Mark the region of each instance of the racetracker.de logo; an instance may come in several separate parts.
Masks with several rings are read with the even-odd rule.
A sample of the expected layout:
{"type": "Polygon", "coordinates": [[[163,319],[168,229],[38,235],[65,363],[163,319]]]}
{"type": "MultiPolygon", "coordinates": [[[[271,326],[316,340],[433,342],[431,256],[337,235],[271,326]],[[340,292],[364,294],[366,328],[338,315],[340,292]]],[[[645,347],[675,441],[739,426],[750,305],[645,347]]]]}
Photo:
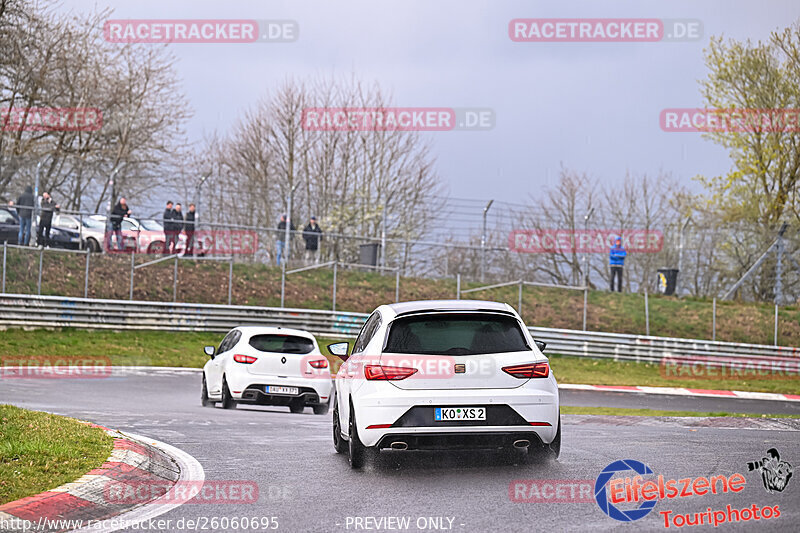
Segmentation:
{"type": "Polygon", "coordinates": [[[258,484],[252,481],[237,480],[229,481],[208,480],[204,481],[179,481],[173,484],[167,481],[149,480],[147,481],[113,481],[105,485],[103,493],[105,501],[112,504],[136,504],[145,503],[157,499],[159,504],[253,504],[258,502],[259,496],[259,489],[258,484]]]}
{"type": "Polygon", "coordinates": [[[533,230],[516,229],[509,234],[509,249],[514,252],[526,253],[607,253],[615,244],[616,237],[621,237],[623,247],[630,253],[655,253],[662,250],[664,238],[661,231],[640,229],[626,230],[595,229],[590,230],[545,229],[533,230]]]}
{"type": "Polygon", "coordinates": [[[800,361],[794,360],[777,360],[761,361],[736,359],[712,358],[700,361],[688,358],[684,359],[677,357],[668,357],[663,359],[660,365],[660,375],[666,379],[693,379],[704,380],[708,379],[787,380],[800,380],[800,361]]]}
{"type": "Polygon", "coordinates": [[[315,108],[303,109],[301,121],[302,128],[307,131],[337,131],[344,132],[367,131],[413,131],[430,132],[459,130],[466,131],[491,130],[495,124],[495,112],[488,108],[433,108],[399,107],[365,108],[348,107],[336,108],[315,108]]]}
{"type": "Polygon", "coordinates": [[[517,42],[661,42],[696,41],[703,37],[703,23],[696,19],[666,19],[640,18],[628,19],[602,18],[558,18],[526,19],[520,18],[509,21],[508,33],[511,40],[517,42]]]}
{"type": "Polygon", "coordinates": [[[510,501],[517,503],[590,503],[594,501],[593,494],[594,480],[543,479],[533,479],[523,480],[519,479],[509,483],[508,492],[510,501]]]}
{"type": "Polygon", "coordinates": [[[0,131],[97,131],[103,126],[103,113],[97,108],[60,108],[28,107],[26,108],[0,108],[0,131]]]}
{"type": "Polygon", "coordinates": [[[795,108],[755,109],[738,108],[718,109],[684,108],[669,108],[661,111],[659,118],[660,128],[666,132],[700,132],[707,133],[740,132],[788,133],[795,133],[800,131],[800,109],[795,108]]]}
{"type": "Polygon", "coordinates": [[[226,20],[187,20],[175,19],[169,20],[121,19],[119,20],[109,20],[104,23],[104,36],[107,42],[114,43],[284,43],[297,41],[299,35],[299,24],[292,20],[252,20],[248,19],[226,20]]]}
{"type": "Polygon", "coordinates": [[[112,372],[111,361],[109,357],[97,356],[0,356],[0,379],[89,379],[110,377],[112,372]]]}

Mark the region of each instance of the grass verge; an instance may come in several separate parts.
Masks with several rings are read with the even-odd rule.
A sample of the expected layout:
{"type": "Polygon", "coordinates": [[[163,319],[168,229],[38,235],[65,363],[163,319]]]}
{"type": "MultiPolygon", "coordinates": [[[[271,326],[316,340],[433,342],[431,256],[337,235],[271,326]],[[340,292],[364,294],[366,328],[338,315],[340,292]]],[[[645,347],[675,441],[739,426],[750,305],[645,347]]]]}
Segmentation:
{"type": "Polygon", "coordinates": [[[561,405],[561,414],[609,415],[624,416],[641,416],[654,417],[658,416],[671,417],[726,417],[749,418],[788,418],[799,419],[800,415],[796,414],[761,414],[714,412],[678,411],[622,408],[594,407],[570,406],[561,405]]]}
{"type": "MultiPolygon", "coordinates": [[[[89,331],[73,329],[41,330],[8,329],[0,337],[0,356],[81,356],[108,357],[112,365],[167,366],[202,368],[208,358],[201,352],[205,344],[217,345],[222,340],[223,334],[208,333],[145,331],[89,331]]],[[[658,364],[586,358],[548,354],[553,371],[560,383],[669,387],[800,394],[800,377],[777,379],[755,379],[679,378],[667,375],[658,364]]],[[[337,370],[341,360],[329,354],[326,345],[337,340],[318,337],[318,341],[331,363],[332,372],[337,370]]]]}
{"type": "Polygon", "coordinates": [[[0,504],[36,494],[75,480],[89,471],[102,465],[113,449],[113,439],[100,429],[87,426],[74,419],[45,413],[27,410],[8,405],[0,405],[0,504]]]}

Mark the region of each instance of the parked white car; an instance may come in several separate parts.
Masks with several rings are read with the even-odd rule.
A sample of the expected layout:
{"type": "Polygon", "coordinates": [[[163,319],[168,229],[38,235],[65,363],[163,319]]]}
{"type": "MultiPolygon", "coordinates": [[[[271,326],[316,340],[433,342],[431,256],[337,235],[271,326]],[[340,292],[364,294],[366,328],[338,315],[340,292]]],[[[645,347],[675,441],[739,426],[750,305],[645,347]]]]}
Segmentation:
{"type": "Polygon", "coordinates": [[[328,361],[321,352],[314,336],[306,331],[276,327],[262,327],[248,326],[234,328],[227,334],[218,347],[206,346],[205,353],[211,358],[203,368],[201,402],[205,406],[219,401],[223,408],[230,409],[240,402],[261,405],[288,406],[293,413],[301,413],[308,406],[312,407],[315,414],[326,414],[329,408],[333,387],[328,361]]]}
{"type": "Polygon", "coordinates": [[[92,252],[101,252],[105,236],[105,222],[90,216],[82,217],[78,215],[56,213],[53,219],[52,227],[78,233],[80,238],[80,242],[83,248],[87,248],[92,252]]]}
{"type": "Polygon", "coordinates": [[[544,448],[557,457],[560,452],[561,436],[559,395],[556,381],[542,352],[545,344],[534,340],[514,309],[507,304],[482,301],[444,300],[400,303],[380,306],[371,314],[354,343],[351,356],[347,357],[348,343],[330,344],[329,349],[346,360],[337,373],[333,420],[333,442],[338,453],[348,452],[351,468],[360,468],[368,457],[382,450],[469,449],[507,450],[523,461],[531,450],[544,448]]]}

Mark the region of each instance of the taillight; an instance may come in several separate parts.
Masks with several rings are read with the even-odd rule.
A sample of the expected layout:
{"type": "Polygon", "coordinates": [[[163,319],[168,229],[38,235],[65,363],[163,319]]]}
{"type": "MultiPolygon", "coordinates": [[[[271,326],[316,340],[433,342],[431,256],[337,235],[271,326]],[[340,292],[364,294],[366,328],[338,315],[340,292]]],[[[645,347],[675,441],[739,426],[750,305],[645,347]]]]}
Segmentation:
{"type": "Polygon", "coordinates": [[[416,373],[419,369],[406,367],[400,367],[376,365],[365,365],[365,376],[367,380],[402,380],[416,373]]]}
{"type": "Polygon", "coordinates": [[[319,360],[309,361],[310,366],[316,369],[328,368],[328,363],[327,359],[323,359],[319,360]]]}
{"type": "Polygon", "coordinates": [[[253,363],[258,359],[255,357],[241,354],[237,354],[233,356],[234,361],[245,364],[251,364],[253,363]]]}
{"type": "Polygon", "coordinates": [[[542,362],[538,363],[529,363],[507,367],[503,367],[502,370],[513,377],[521,379],[542,378],[548,377],[549,373],[549,364],[546,362],[542,362]]]}

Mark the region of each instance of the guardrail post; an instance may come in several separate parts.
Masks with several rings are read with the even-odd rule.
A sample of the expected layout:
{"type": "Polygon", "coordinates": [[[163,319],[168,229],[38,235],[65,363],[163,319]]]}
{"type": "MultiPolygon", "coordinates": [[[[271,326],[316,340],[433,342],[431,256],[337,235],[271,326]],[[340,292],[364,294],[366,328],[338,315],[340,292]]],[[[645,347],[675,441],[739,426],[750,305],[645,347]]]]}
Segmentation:
{"type": "Polygon", "coordinates": [[[130,279],[129,296],[129,300],[133,300],[134,279],[135,261],[135,250],[131,254],[131,260],[130,279]]]}
{"type": "Polygon", "coordinates": [[[333,277],[332,300],[332,310],[335,311],[336,309],[336,304],[337,282],[338,261],[335,261],[333,265],[333,277]]]}
{"type": "Polygon", "coordinates": [[[716,341],[716,302],[717,304],[716,297],[714,297],[712,303],[712,341],[716,341]]]}
{"type": "Polygon", "coordinates": [[[778,347],[778,304],[775,304],[774,323],[774,345],[778,347]]]}
{"type": "Polygon", "coordinates": [[[518,292],[518,306],[517,310],[519,315],[521,316],[522,314],[522,308],[523,286],[523,281],[519,279],[518,292]]]}
{"type": "Polygon", "coordinates": [[[399,297],[400,277],[400,273],[399,268],[396,272],[396,277],[395,298],[395,302],[399,302],[399,297]]]}
{"type": "Polygon", "coordinates": [[[648,336],[650,335],[649,314],[648,292],[645,288],[644,297],[645,307],[646,329],[646,335],[648,336]]]}
{"type": "Polygon", "coordinates": [[[232,301],[232,289],[233,269],[234,257],[232,253],[231,256],[229,266],[228,301],[228,305],[231,305],[232,301]]]}
{"type": "Polygon", "coordinates": [[[90,266],[90,257],[91,251],[88,247],[86,250],[85,279],[84,288],[84,298],[88,298],[88,285],[90,266]]]}
{"type": "Polygon", "coordinates": [[[583,310],[583,316],[582,327],[583,331],[587,331],[587,311],[588,291],[588,287],[584,287],[583,310]]]}
{"type": "Polygon", "coordinates": [[[177,291],[178,269],[178,256],[176,252],[175,259],[174,267],[173,286],[173,303],[177,302],[177,291]]]}
{"type": "Polygon", "coordinates": [[[43,257],[44,247],[40,248],[39,261],[38,279],[37,288],[37,295],[41,295],[42,276],[43,264],[43,257]]]}
{"type": "Polygon", "coordinates": [[[6,293],[6,275],[7,253],[7,241],[4,241],[3,245],[3,249],[2,282],[2,293],[6,293]]]}
{"type": "Polygon", "coordinates": [[[460,301],[461,293],[461,277],[459,272],[456,276],[456,299],[460,301]]]}

